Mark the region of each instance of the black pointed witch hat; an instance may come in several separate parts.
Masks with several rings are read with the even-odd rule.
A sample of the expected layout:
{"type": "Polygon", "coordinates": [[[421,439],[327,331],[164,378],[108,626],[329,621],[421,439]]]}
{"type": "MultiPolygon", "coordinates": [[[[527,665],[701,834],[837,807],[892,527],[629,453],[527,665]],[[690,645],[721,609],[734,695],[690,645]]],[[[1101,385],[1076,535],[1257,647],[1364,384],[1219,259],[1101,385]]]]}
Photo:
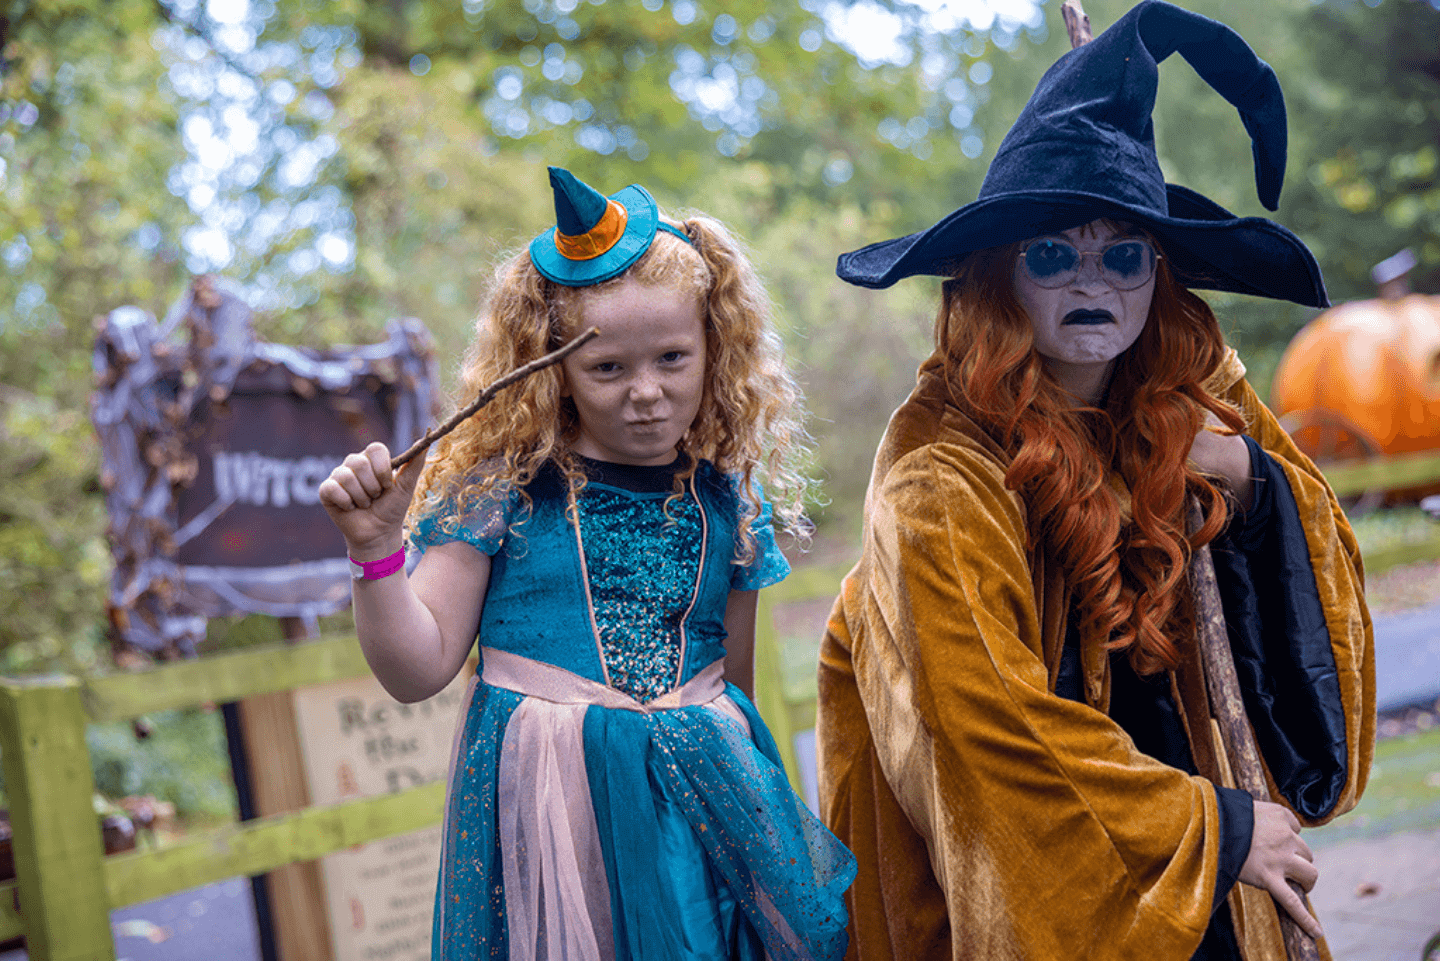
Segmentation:
{"type": "Polygon", "coordinates": [[[926,230],[841,255],[836,270],[841,279],[863,287],[882,288],[914,274],[950,276],[965,254],[1110,217],[1144,226],[1160,241],[1171,269],[1185,286],[1282,299],[1313,307],[1329,305],[1319,266],[1301,239],[1266,217],[1237,217],[1199,193],[1164,181],[1156,156],[1152,118],[1160,62],[1177,50],[1216,91],[1237,108],[1252,140],[1257,192],[1267,210],[1277,208],[1286,162],[1287,139],[1284,100],[1274,71],[1228,26],[1158,0],[1145,0],[1087,45],[1069,51],[1047,71],[993,158],[977,199],[926,230]]]}

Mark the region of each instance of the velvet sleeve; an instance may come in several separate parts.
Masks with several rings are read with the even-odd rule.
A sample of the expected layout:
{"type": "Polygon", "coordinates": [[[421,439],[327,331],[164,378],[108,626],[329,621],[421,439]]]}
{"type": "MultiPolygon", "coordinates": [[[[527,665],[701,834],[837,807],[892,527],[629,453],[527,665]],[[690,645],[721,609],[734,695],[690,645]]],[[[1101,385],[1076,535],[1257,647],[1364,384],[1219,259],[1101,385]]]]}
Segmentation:
{"type": "Polygon", "coordinates": [[[957,934],[970,916],[987,916],[976,928],[1007,927],[1032,957],[1188,957],[1196,949],[1210,921],[1223,833],[1217,795],[1210,782],[1149,758],[1105,713],[1049,692],[1022,509],[994,460],[960,444],[931,443],[902,456],[875,484],[867,505],[866,558],[844,585],[843,610],[864,624],[864,642],[853,647],[854,672],[884,778],[928,847],[931,864],[957,934]],[[1043,912],[1049,924],[1026,923],[1043,912]]]}
{"type": "Polygon", "coordinates": [[[1245,707],[1265,766],[1271,797],[1290,806],[1305,825],[1321,824],[1353,807],[1365,785],[1373,748],[1375,705],[1373,635],[1364,597],[1362,560],[1348,522],[1319,470],[1297,448],[1242,379],[1229,392],[1247,418],[1253,475],[1258,485],[1255,509],[1239,517],[1213,553],[1245,707]]]}

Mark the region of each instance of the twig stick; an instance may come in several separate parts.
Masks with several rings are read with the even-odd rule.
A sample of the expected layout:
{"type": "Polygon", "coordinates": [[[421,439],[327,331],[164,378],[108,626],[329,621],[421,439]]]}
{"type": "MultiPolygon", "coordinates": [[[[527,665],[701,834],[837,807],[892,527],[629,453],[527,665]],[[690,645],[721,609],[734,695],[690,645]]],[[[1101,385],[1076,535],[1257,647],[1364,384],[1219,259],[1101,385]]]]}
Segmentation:
{"type": "MultiPolygon", "coordinates": [[[[1259,752],[1245,711],[1230,645],[1209,545],[1203,545],[1192,553],[1190,569],[1200,651],[1212,708],[1237,785],[1257,800],[1269,802],[1270,796],[1259,752]]],[[[1319,961],[1316,942],[1296,922],[1285,909],[1276,904],[1287,956],[1292,961],[1319,961]]],[[[1188,502],[1188,528],[1192,534],[1203,522],[1198,503],[1192,495],[1188,502]]],[[[1305,893],[1295,881],[1287,879],[1292,889],[1309,909],[1305,893]]]]}
{"type": "Polygon", "coordinates": [[[1071,44],[1072,49],[1080,46],[1091,41],[1093,37],[1088,16],[1084,11],[1079,0],[1064,0],[1061,6],[1061,12],[1071,44]]]}
{"type": "Polygon", "coordinates": [[[435,441],[452,431],[462,422],[487,405],[499,391],[549,366],[558,362],[601,333],[597,327],[591,327],[558,349],[511,371],[482,389],[472,403],[457,412],[438,428],[427,428],[425,435],[405,451],[391,460],[391,470],[396,470],[423,452],[435,441]]]}

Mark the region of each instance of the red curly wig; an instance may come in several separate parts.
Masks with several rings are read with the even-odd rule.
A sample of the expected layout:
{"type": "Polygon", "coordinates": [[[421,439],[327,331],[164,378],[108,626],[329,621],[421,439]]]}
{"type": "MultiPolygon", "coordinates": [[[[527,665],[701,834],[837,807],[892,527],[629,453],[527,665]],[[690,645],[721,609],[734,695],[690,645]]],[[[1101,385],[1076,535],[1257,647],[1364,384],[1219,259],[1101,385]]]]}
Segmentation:
{"type": "Polygon", "coordinates": [[[1190,551],[1217,536],[1230,511],[1225,491],[1186,462],[1194,438],[1210,410],[1230,431],[1244,430],[1239,411],[1206,391],[1203,384],[1222,362],[1226,348],[1214,314],[1205,302],[1176,281],[1160,259],[1150,313],[1137,342],[1116,359],[1106,395],[1097,407],[1081,405],[1052,378],[1034,347],[1030,321],[1014,295],[1012,274],[1019,244],[975,252],[945,284],[935,335],[943,350],[952,399],[1012,454],[1005,484],[1021,494],[1027,506],[1030,546],[1060,561],[1083,645],[1098,643],[1113,651],[1127,651],[1136,671],[1146,675],[1177,666],[1193,622],[1193,608],[1185,580],[1190,551]],[[1192,537],[1185,534],[1186,493],[1195,494],[1205,521],[1192,537]]]}

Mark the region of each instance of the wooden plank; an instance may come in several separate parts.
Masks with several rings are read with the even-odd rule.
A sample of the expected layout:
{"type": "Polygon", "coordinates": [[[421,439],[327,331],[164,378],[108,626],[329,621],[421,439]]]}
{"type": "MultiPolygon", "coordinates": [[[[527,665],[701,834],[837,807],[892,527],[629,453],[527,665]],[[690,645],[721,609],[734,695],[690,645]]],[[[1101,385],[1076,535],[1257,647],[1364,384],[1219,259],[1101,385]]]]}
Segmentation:
{"type": "Polygon", "coordinates": [[[123,720],[154,712],[195,706],[206,703],[223,703],[304,686],[363,676],[369,670],[354,634],[292,644],[269,646],[187,661],[166,663],[143,671],[89,678],[84,681],[84,704],[92,722],[123,720]]]}
{"type": "Polygon", "coordinates": [[[15,881],[0,882],[0,942],[8,941],[24,935],[24,925],[22,917],[15,908],[17,885],[15,881]]]}
{"type": "Polygon", "coordinates": [[[115,909],[233,877],[266,873],[293,861],[311,861],[335,851],[439,824],[443,814],[446,784],[436,782],[403,792],[353,800],[255,820],[192,835],[157,850],[135,851],[113,855],[103,861],[104,891],[115,909]]]}
{"type": "Polygon", "coordinates": [[[797,732],[813,728],[815,724],[815,703],[813,691],[807,688],[798,699],[787,687],[782,662],[781,639],[775,625],[774,612],[777,605],[834,597],[843,578],[853,565],[847,564],[798,567],[783,581],[761,591],[757,618],[755,659],[756,673],[756,706],[776,740],[788,777],[797,793],[805,794],[794,745],[794,737],[797,732]]]}
{"type": "Polygon", "coordinates": [[[85,734],[86,720],[79,681],[66,677],[0,679],[0,749],[10,810],[19,895],[24,908],[27,948],[31,961],[89,961],[114,957],[107,894],[102,877],[103,849],[102,833],[92,802],[94,786],[85,734]]]}
{"type": "Polygon", "coordinates": [[[1336,495],[1347,496],[1374,489],[1397,490],[1440,481],[1440,453],[1428,451],[1419,453],[1349,462],[1338,462],[1321,466],[1326,478],[1336,495]]]}
{"type": "MultiPolygon", "coordinates": [[[[297,732],[293,693],[289,690],[246,698],[238,704],[239,714],[255,810],[261,817],[303,810],[310,804],[297,732]]],[[[325,892],[319,863],[295,863],[271,870],[266,878],[278,956],[289,961],[334,961],[329,927],[324,908],[325,892]]]]}
{"type": "MultiPolygon", "coordinates": [[[[288,689],[244,698],[237,706],[255,815],[263,817],[302,810],[310,805],[297,723],[293,690],[288,689]]],[[[334,961],[333,943],[325,910],[325,890],[321,864],[295,857],[292,863],[268,872],[265,878],[277,954],[288,961],[334,961]]],[[[302,649],[309,630],[300,618],[284,617],[279,620],[288,651],[302,649]]]]}
{"type": "Polygon", "coordinates": [[[772,604],[837,596],[841,582],[854,566],[853,562],[820,566],[808,566],[796,568],[784,581],[765,589],[762,598],[768,598],[772,604]]]}
{"type": "Polygon", "coordinates": [[[791,722],[791,716],[784,699],[784,681],[780,658],[779,641],[774,625],[772,587],[761,591],[757,618],[754,655],[755,669],[755,706],[775,740],[788,778],[794,790],[800,793],[803,789],[793,739],[795,731],[791,722]]]}

